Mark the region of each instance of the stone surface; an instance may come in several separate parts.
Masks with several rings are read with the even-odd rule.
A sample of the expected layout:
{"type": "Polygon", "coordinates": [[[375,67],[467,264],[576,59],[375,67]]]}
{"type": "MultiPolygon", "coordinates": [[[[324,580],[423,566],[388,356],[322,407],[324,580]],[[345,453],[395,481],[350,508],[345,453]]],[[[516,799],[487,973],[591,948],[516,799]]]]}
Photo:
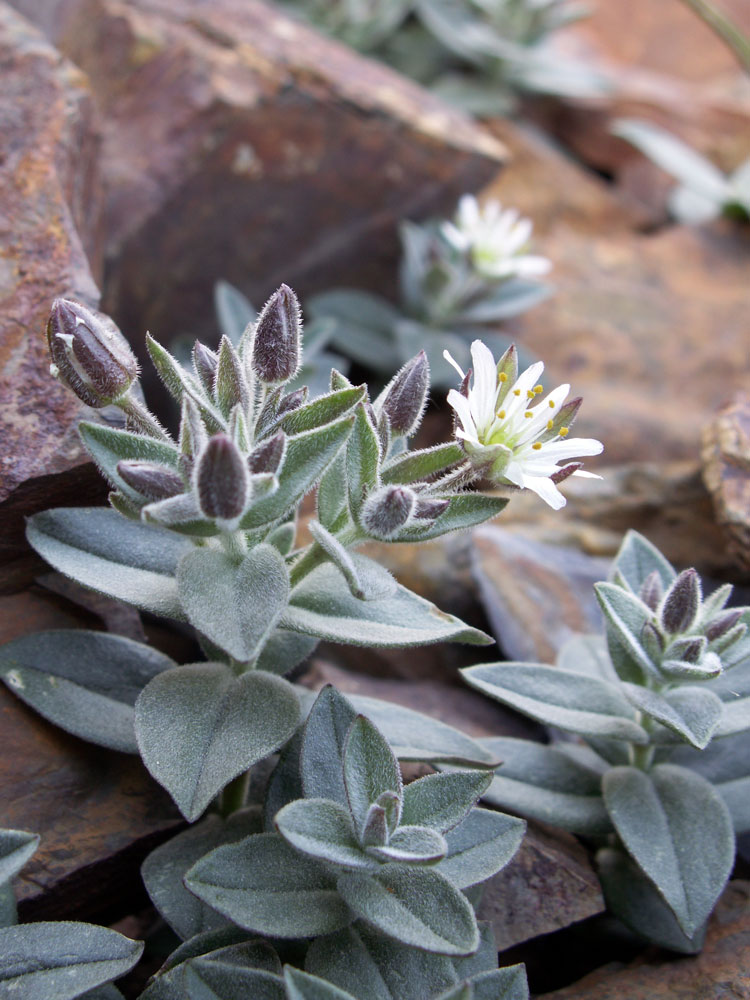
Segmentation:
{"type": "Polygon", "coordinates": [[[726,533],[730,555],[745,572],[750,573],[750,396],[743,393],[722,409],[705,430],[703,441],[703,472],[705,484],[713,499],[717,520],[726,533]]]}
{"type": "Polygon", "coordinates": [[[575,634],[603,632],[603,620],[592,588],[594,583],[606,578],[609,568],[608,560],[590,556],[575,548],[537,542],[495,525],[484,525],[474,530],[471,536],[473,551],[473,569],[483,603],[504,659],[534,662],[554,662],[561,646],[575,634]]]}
{"type": "Polygon", "coordinates": [[[568,988],[544,994],[545,1000],[750,1000],[750,882],[736,881],[729,884],[718,904],[710,923],[704,948],[699,956],[665,960],[661,951],[656,958],[641,957],[627,967],[605,966],[568,988]]]}
{"type": "Polygon", "coordinates": [[[91,466],[80,467],[86,458],[74,429],[81,410],[77,400],[49,377],[44,329],[52,299],[59,294],[71,295],[96,306],[98,293],[85,252],[86,248],[96,257],[98,206],[96,167],[97,140],[90,93],[85,76],[57,53],[29,23],[0,2],[0,62],[3,82],[0,94],[0,134],[3,138],[0,159],[0,564],[15,558],[23,553],[23,517],[56,503],[72,503],[73,496],[94,488],[95,477],[91,466]]]}
{"type": "Polygon", "coordinates": [[[450,208],[460,192],[478,187],[496,173],[505,151],[487,132],[393,72],[316,33],[256,0],[136,0],[14,0],[16,6],[38,20],[62,50],[91,76],[105,120],[103,166],[108,186],[106,219],[108,261],[105,306],[137,344],[147,328],[161,341],[180,333],[214,332],[212,286],[220,277],[240,286],[258,305],[283,279],[301,293],[337,284],[394,285],[395,223],[404,216],[419,216],[450,208]]]}
{"type": "MultiPolygon", "coordinates": [[[[3,804],[3,826],[41,834],[41,846],[15,882],[22,919],[93,919],[116,904],[120,912],[143,894],[137,872],[144,855],[183,823],[167,794],[150,778],[137,757],[96,748],[63,732],[39,717],[0,684],[0,724],[5,746],[13,749],[0,760],[0,800],[3,804]]],[[[0,598],[0,643],[38,629],[100,626],[96,617],[48,592],[34,590],[0,598]]]]}

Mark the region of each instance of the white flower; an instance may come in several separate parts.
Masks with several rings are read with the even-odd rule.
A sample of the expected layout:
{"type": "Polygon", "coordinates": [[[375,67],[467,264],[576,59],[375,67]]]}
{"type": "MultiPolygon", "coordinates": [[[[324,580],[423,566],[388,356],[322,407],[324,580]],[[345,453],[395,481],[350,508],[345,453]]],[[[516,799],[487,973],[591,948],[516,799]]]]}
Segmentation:
{"type": "Polygon", "coordinates": [[[465,383],[462,393],[451,389],[446,399],[455,411],[459,422],[456,433],[473,465],[496,483],[507,483],[532,490],[555,510],[564,506],[566,501],[556,484],[571,475],[602,478],[582,470],[580,462],[570,460],[601,453],[603,446],[597,439],[567,438],[568,428],[580,405],[580,398],[565,404],[571,386],[563,384],[542,397],[543,389],[538,383],[544,367],[542,362],[534,363],[518,377],[515,347],[511,347],[497,364],[488,347],[479,339],[472,343],[473,380],[470,386],[463,372],[446,350],[443,356],[454,366],[465,383]]]}
{"type": "Polygon", "coordinates": [[[459,201],[455,222],[444,222],[441,227],[442,236],[459,251],[468,253],[475,268],[484,277],[501,280],[513,277],[534,278],[544,275],[550,270],[551,264],[546,258],[522,253],[533,231],[530,219],[521,218],[515,209],[502,210],[500,203],[496,201],[488,201],[482,209],[473,195],[463,195],[459,201]]]}

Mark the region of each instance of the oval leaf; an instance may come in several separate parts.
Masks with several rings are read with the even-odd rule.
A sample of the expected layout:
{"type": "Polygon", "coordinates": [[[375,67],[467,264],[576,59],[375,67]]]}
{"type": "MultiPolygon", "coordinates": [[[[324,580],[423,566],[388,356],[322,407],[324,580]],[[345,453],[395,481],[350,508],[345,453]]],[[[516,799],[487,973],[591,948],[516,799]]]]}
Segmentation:
{"type": "Polygon", "coordinates": [[[344,868],[372,870],[378,868],[378,862],[364,854],[355,836],[351,816],[347,809],[335,802],[323,799],[300,799],[287,805],[278,812],[275,818],[275,824],[282,837],[293,847],[305,854],[344,868]]]}
{"type": "Polygon", "coordinates": [[[526,827],[524,820],[498,812],[475,807],[463,822],[445,835],[448,848],[447,857],[438,863],[435,870],[445,876],[456,888],[463,889],[487,880],[508,864],[520,846],[526,827]]]}

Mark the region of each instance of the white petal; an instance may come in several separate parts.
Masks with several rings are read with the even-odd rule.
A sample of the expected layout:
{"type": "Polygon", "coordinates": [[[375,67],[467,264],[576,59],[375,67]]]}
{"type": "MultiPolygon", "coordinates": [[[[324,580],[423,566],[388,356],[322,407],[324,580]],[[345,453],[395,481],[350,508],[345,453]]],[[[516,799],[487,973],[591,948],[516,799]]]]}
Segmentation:
{"type": "Polygon", "coordinates": [[[471,353],[474,371],[472,389],[470,393],[470,402],[471,410],[477,429],[480,434],[488,428],[495,418],[495,402],[497,394],[497,372],[495,360],[489,348],[480,340],[474,340],[471,346],[471,353]]]}
{"type": "Polygon", "coordinates": [[[603,444],[595,439],[574,438],[544,443],[539,455],[558,461],[569,458],[599,455],[603,450],[603,444]]]}
{"type": "Polygon", "coordinates": [[[505,250],[509,254],[514,254],[528,242],[533,228],[531,220],[525,218],[519,220],[507,237],[505,250]]]}
{"type": "Polygon", "coordinates": [[[471,245],[471,241],[467,235],[450,222],[444,222],[440,228],[444,238],[456,248],[461,251],[466,250],[471,245]]]}
{"type": "Polygon", "coordinates": [[[447,401],[453,408],[456,412],[463,426],[464,431],[475,436],[476,436],[476,427],[471,412],[468,400],[455,389],[451,389],[447,396],[447,401]]]}
{"type": "Polygon", "coordinates": [[[504,478],[508,480],[516,486],[523,487],[525,483],[525,479],[524,472],[521,466],[518,462],[511,460],[503,474],[504,478]]]}
{"type": "Polygon", "coordinates": [[[524,487],[529,489],[534,492],[551,507],[556,510],[560,509],[566,505],[566,499],[549,478],[543,477],[524,476],[524,487]]]}
{"type": "Polygon", "coordinates": [[[463,382],[464,377],[465,379],[465,374],[447,349],[443,351],[443,356],[446,361],[456,370],[460,377],[463,382]]]}
{"type": "Polygon", "coordinates": [[[551,270],[552,266],[551,262],[543,256],[527,255],[515,258],[516,272],[519,276],[531,277],[545,275],[551,270]]]}
{"type": "Polygon", "coordinates": [[[599,475],[587,471],[580,469],[582,470],[577,470],[572,473],[573,477],[574,476],[592,479],[603,479],[603,477],[599,475]]]}
{"type": "Polygon", "coordinates": [[[504,403],[504,407],[508,420],[521,410],[525,410],[529,401],[526,393],[537,383],[543,372],[544,364],[540,361],[532,365],[521,374],[506,397],[504,403]]]}

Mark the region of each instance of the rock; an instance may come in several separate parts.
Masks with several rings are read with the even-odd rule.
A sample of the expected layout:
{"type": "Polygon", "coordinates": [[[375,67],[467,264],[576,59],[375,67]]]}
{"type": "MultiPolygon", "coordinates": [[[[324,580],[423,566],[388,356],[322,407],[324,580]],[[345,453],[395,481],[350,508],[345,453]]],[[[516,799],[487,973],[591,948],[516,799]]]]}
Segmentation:
{"type": "Polygon", "coordinates": [[[592,973],[570,987],[543,995],[545,1000],[750,1000],[750,882],[734,880],[725,890],[710,921],[704,948],[700,955],[666,960],[662,951],[654,958],[645,956],[624,967],[606,966],[592,973]]]}
{"type": "Polygon", "coordinates": [[[738,396],[718,413],[716,417],[705,429],[703,441],[703,475],[706,486],[712,497],[717,521],[725,531],[730,555],[745,572],[750,572],[750,396],[743,394],[738,396]]]}
{"type": "MultiPolygon", "coordinates": [[[[64,293],[96,306],[99,295],[85,251],[97,254],[98,184],[96,173],[97,138],[89,89],[85,76],[43,40],[43,36],[4,3],[0,3],[0,59],[3,81],[0,99],[0,134],[3,138],[0,160],[0,378],[0,565],[21,557],[26,550],[23,538],[23,517],[49,506],[90,498],[97,479],[74,430],[82,409],[75,398],[50,378],[44,329],[53,297],[64,293]]],[[[21,573],[14,586],[22,583],[28,574],[21,573]]]]}
{"type": "MultiPolygon", "coordinates": [[[[14,884],[23,920],[70,919],[93,919],[116,905],[119,914],[131,904],[142,902],[143,893],[138,874],[140,863],[148,852],[183,824],[168,795],[150,778],[137,757],[93,747],[51,725],[15,698],[4,685],[0,685],[0,722],[6,746],[14,749],[0,760],[0,801],[4,802],[3,826],[41,834],[41,845],[14,884]]],[[[40,628],[97,627],[97,619],[48,592],[32,591],[0,598],[0,643],[40,628]]]]}
{"type": "Polygon", "coordinates": [[[483,603],[504,659],[532,662],[554,662],[561,646],[575,634],[603,631],[603,621],[593,590],[593,584],[607,577],[610,565],[607,560],[590,556],[572,547],[539,543],[496,525],[484,525],[472,531],[473,569],[483,603]]]}
{"type": "Polygon", "coordinates": [[[16,6],[37,18],[61,49],[91,76],[105,121],[103,165],[108,187],[106,219],[108,263],[105,304],[122,328],[139,340],[147,328],[161,341],[180,333],[215,331],[211,288],[222,277],[241,287],[257,305],[283,280],[302,293],[344,283],[393,289],[397,220],[450,209],[460,192],[475,189],[495,174],[505,155],[500,143],[473,123],[405,79],[255,0],[140,0],[126,4],[118,0],[15,0],[16,6]]]}
{"type": "Polygon", "coordinates": [[[566,927],[604,911],[604,902],[599,883],[585,851],[572,836],[537,823],[530,822],[522,845],[510,864],[486,883],[478,915],[492,924],[499,951],[566,927]]]}

